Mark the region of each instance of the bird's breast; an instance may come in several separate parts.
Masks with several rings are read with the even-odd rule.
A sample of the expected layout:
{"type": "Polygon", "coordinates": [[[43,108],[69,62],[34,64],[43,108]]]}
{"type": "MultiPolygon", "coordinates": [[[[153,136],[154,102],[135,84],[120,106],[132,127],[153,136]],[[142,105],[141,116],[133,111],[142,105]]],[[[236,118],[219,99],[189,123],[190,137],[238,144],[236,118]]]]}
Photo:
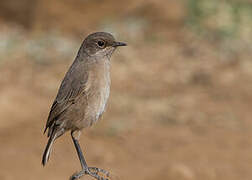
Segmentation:
{"type": "Polygon", "coordinates": [[[103,62],[105,63],[98,64],[90,71],[89,76],[89,87],[87,100],[88,100],[87,106],[87,110],[86,115],[89,117],[85,117],[91,120],[90,125],[97,121],[102,114],[105,110],[107,101],[109,97],[110,91],[110,66],[109,62],[103,62]]]}

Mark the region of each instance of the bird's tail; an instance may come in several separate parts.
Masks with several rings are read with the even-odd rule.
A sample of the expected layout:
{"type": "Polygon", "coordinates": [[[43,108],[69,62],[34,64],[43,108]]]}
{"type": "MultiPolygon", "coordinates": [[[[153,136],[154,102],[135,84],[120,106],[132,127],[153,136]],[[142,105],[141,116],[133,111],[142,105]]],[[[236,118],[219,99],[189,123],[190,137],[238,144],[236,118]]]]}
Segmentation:
{"type": "Polygon", "coordinates": [[[52,133],[49,139],[44,152],[43,155],[42,160],[42,164],[44,167],[47,162],[48,162],[52,146],[55,140],[58,136],[57,137],[57,133],[52,133]]]}

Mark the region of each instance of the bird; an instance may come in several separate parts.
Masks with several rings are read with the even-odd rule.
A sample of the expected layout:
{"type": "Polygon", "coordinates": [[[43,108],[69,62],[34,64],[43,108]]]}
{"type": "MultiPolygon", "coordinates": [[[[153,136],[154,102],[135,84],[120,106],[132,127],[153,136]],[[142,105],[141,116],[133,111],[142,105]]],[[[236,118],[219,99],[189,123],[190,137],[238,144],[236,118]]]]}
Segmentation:
{"type": "Polygon", "coordinates": [[[114,51],[120,46],[126,46],[127,44],[123,42],[116,41],[112,34],[105,32],[96,32],[87,36],[82,43],[78,51],[77,55],[62,81],[55,99],[52,104],[44,131],[49,139],[45,148],[42,159],[42,165],[45,166],[49,159],[53,144],[55,140],[70,130],[72,140],[79,158],[82,169],[81,171],[73,174],[70,178],[70,180],[78,179],[84,175],[89,175],[98,180],[107,180],[98,174],[102,173],[108,177],[109,177],[109,172],[99,168],[88,166],[81,149],[79,142],[79,140],[82,130],[91,126],[98,121],[105,110],[110,91],[110,86],[111,82],[110,77],[110,66],[111,62],[110,59],[114,51]]]}

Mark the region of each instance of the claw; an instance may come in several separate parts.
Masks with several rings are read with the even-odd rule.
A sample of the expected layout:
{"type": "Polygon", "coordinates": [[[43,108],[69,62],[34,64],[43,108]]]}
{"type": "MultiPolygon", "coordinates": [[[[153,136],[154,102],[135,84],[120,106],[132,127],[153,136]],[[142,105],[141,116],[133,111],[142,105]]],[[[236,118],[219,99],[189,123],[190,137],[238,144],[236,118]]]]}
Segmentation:
{"type": "Polygon", "coordinates": [[[98,172],[105,174],[108,178],[109,176],[109,172],[103,169],[98,168],[94,167],[89,167],[89,170],[95,171],[93,172],[96,174],[100,173],[98,172]]]}
{"type": "Polygon", "coordinates": [[[87,169],[83,169],[82,171],[74,173],[70,178],[69,180],[74,180],[78,179],[84,175],[89,175],[93,177],[98,180],[109,180],[108,178],[104,178],[104,177],[98,175],[98,173],[103,173],[103,174],[107,176],[105,177],[109,177],[109,172],[105,170],[98,168],[94,167],[90,167],[87,169]]]}
{"type": "Polygon", "coordinates": [[[72,175],[69,180],[74,180],[78,179],[86,173],[83,171],[79,171],[81,172],[77,172],[72,175]]]}

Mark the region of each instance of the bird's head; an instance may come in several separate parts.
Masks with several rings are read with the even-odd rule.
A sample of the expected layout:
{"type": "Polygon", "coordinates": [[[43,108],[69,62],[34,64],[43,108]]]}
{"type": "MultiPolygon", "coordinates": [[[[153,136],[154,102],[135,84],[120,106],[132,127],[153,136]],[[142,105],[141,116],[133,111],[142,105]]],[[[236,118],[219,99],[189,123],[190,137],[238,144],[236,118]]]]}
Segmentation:
{"type": "Polygon", "coordinates": [[[109,58],[117,47],[120,46],[126,46],[126,43],[116,41],[114,37],[109,33],[103,32],[98,32],[88,35],[87,37],[83,42],[82,46],[84,51],[90,56],[95,56],[100,57],[106,56],[109,58]]]}

